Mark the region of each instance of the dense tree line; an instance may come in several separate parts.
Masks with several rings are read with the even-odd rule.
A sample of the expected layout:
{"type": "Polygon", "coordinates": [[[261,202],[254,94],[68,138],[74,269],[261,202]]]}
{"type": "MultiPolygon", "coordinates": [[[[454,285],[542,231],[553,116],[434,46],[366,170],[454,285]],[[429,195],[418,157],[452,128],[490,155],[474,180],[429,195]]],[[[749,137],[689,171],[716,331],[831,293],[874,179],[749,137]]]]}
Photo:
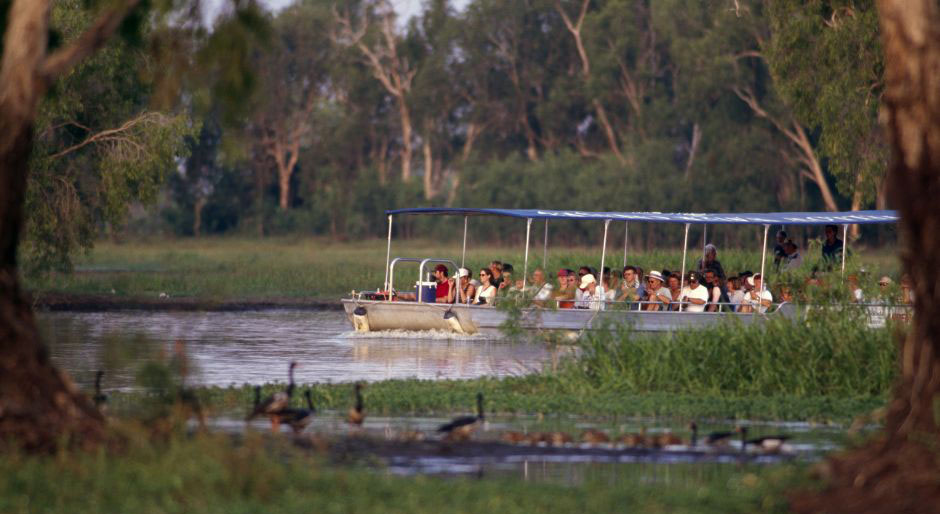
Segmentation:
{"type": "MultiPolygon", "coordinates": [[[[420,15],[403,23],[387,0],[300,0],[268,18],[266,44],[249,48],[233,33],[218,50],[242,54],[253,73],[210,68],[253,92],[235,104],[194,80],[177,84],[188,120],[172,130],[186,148],[172,148],[176,157],[155,150],[149,179],[168,177],[166,193],[151,212],[151,227],[183,235],[235,232],[264,235],[291,232],[326,234],[339,238],[384,235],[383,209],[419,205],[447,205],[624,210],[697,211],[837,210],[884,207],[885,144],[876,124],[883,83],[883,64],[875,9],[870,1],[781,2],[645,0],[472,0],[459,12],[446,0],[429,0],[420,15]]],[[[192,34],[165,53],[198,68],[203,35],[192,34]]],[[[677,241],[669,227],[637,227],[635,244],[677,241]]],[[[403,235],[453,230],[449,222],[416,220],[402,225],[403,235]]],[[[138,95],[138,110],[153,106],[152,83],[144,77],[127,98],[138,95]]],[[[30,220],[35,241],[48,241],[49,214],[30,220]]],[[[154,200],[150,187],[122,195],[125,200],[154,200]]],[[[92,227],[119,223],[115,216],[88,216],[92,227]]],[[[586,229],[573,231],[574,241],[597,241],[586,229]]],[[[753,238],[747,233],[723,235],[730,244],[753,238]]],[[[106,65],[110,55],[100,54],[85,66],[106,65]]],[[[151,54],[129,57],[166,65],[151,54]]],[[[75,90],[101,98],[87,86],[75,90]]]]}

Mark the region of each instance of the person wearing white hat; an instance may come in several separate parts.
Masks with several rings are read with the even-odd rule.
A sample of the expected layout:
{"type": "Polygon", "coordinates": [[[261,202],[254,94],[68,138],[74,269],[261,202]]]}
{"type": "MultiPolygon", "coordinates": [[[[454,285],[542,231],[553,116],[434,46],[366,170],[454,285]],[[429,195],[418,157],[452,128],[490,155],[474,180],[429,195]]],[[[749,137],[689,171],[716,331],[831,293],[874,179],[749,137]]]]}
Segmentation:
{"type": "Polygon", "coordinates": [[[453,277],[449,281],[451,285],[448,297],[448,303],[454,303],[459,300],[459,303],[468,303],[472,301],[475,295],[475,288],[470,279],[470,270],[466,268],[459,268],[453,277]]]}
{"type": "Polygon", "coordinates": [[[672,301],[672,295],[669,289],[664,286],[664,278],[659,271],[652,271],[646,276],[647,282],[645,297],[640,299],[647,302],[643,310],[654,311],[665,310],[672,301]]]}
{"type": "Polygon", "coordinates": [[[593,274],[588,273],[582,276],[579,286],[581,293],[580,297],[576,303],[576,307],[582,309],[604,310],[604,305],[603,296],[598,290],[597,282],[593,274]]]}
{"type": "Polygon", "coordinates": [[[738,312],[752,312],[756,311],[764,314],[770,306],[773,300],[773,296],[768,289],[762,287],[762,278],[761,274],[757,274],[747,277],[747,283],[751,289],[746,293],[738,312]]]}

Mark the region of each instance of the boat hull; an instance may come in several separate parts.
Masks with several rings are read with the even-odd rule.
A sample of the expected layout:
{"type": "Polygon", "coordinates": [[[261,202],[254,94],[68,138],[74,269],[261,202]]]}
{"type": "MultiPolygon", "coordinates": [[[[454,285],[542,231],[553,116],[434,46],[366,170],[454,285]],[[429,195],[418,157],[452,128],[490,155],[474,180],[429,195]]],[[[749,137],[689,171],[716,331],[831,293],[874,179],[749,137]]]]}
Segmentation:
{"type": "MultiPolygon", "coordinates": [[[[349,320],[354,329],[361,331],[401,330],[416,331],[436,330],[470,334],[499,334],[512,316],[508,311],[489,307],[409,302],[372,301],[343,299],[343,306],[349,320]]],[[[658,312],[615,310],[599,311],[580,309],[560,309],[524,308],[513,322],[514,327],[529,331],[569,331],[573,332],[629,326],[633,331],[648,332],[667,332],[687,328],[697,328],[712,325],[734,317],[743,324],[760,323],[771,317],[791,315],[793,310],[783,308],[770,314],[658,312]]]]}

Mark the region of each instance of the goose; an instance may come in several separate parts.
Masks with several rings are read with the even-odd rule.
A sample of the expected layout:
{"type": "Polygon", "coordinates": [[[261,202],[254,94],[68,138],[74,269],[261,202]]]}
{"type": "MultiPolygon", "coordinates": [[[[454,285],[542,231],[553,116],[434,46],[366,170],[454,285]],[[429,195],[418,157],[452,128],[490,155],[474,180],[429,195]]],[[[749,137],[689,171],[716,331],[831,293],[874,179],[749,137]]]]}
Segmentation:
{"type": "Polygon", "coordinates": [[[285,391],[279,391],[261,401],[255,405],[251,413],[246,417],[246,421],[249,421],[260,415],[267,415],[271,419],[272,431],[277,431],[279,428],[280,420],[277,414],[288,407],[295,387],[294,380],[294,370],[297,365],[296,361],[291,361],[289,365],[289,382],[285,391]]]}
{"type": "Polygon", "coordinates": [[[291,427],[295,434],[299,434],[313,421],[316,410],[313,405],[310,389],[303,391],[306,399],[307,408],[285,408],[279,413],[280,421],[287,424],[291,427]]]}
{"type": "Polygon", "coordinates": [[[770,436],[764,436],[747,440],[747,444],[755,446],[767,453],[773,454],[781,452],[787,440],[791,439],[791,436],[787,435],[774,435],[770,436]]]}
{"type": "Polygon", "coordinates": [[[477,415],[473,416],[463,416],[455,418],[450,422],[439,427],[436,432],[445,434],[445,439],[449,441],[464,441],[468,440],[477,427],[484,422],[485,418],[483,406],[483,393],[477,393],[477,415]]]}
{"type": "Polygon", "coordinates": [[[105,372],[100,370],[96,372],[95,385],[94,384],[95,392],[92,398],[95,406],[100,410],[104,410],[107,406],[108,396],[101,392],[101,380],[105,372]]]}
{"type": "Polygon", "coordinates": [[[362,384],[357,382],[354,387],[355,399],[355,405],[349,409],[347,416],[347,422],[352,425],[361,426],[365,418],[365,414],[363,404],[363,400],[361,392],[362,384]]]}
{"type": "Polygon", "coordinates": [[[746,429],[742,429],[742,427],[737,427],[731,431],[723,431],[713,432],[708,435],[705,440],[705,444],[711,446],[726,446],[728,443],[730,438],[736,434],[746,432],[746,429]]]}

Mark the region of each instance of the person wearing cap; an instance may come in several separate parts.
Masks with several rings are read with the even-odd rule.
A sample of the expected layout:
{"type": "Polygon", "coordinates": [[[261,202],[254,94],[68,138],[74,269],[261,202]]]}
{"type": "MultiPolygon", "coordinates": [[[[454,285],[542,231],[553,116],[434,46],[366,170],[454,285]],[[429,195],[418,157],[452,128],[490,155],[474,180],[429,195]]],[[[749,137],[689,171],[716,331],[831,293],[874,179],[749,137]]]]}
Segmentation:
{"type": "Polygon", "coordinates": [[[687,286],[683,288],[680,294],[680,310],[682,311],[699,313],[704,311],[709,298],[709,293],[708,289],[700,284],[700,273],[693,271],[688,273],[687,282],[687,286]]]}
{"type": "Polygon", "coordinates": [[[552,296],[557,303],[557,308],[567,309],[574,308],[575,304],[577,284],[575,283],[576,277],[572,269],[560,269],[557,274],[559,283],[559,286],[552,296]]]}
{"type": "Polygon", "coordinates": [[[436,281],[435,298],[435,303],[450,303],[448,299],[450,291],[450,283],[448,273],[448,268],[443,264],[438,264],[434,269],[432,274],[436,281]]]}
{"type": "Polygon", "coordinates": [[[601,291],[593,274],[589,273],[581,277],[579,288],[581,292],[580,298],[576,303],[577,308],[581,309],[604,310],[604,305],[603,292],[601,291]]]}
{"type": "Polygon", "coordinates": [[[454,303],[458,301],[461,303],[469,303],[475,297],[475,288],[470,279],[470,270],[466,268],[460,268],[450,280],[450,289],[448,297],[448,303],[454,303]]]}
{"type": "Polygon", "coordinates": [[[664,279],[662,275],[659,271],[652,271],[647,276],[646,295],[642,298],[645,303],[643,310],[652,311],[666,310],[672,301],[672,296],[668,288],[664,286],[664,279]]]}
{"type": "Polygon", "coordinates": [[[763,287],[761,274],[756,274],[747,278],[747,283],[750,289],[745,295],[738,312],[752,312],[756,311],[764,314],[770,306],[773,300],[773,296],[769,289],[763,287]]]}
{"type": "Polygon", "coordinates": [[[893,282],[891,278],[887,276],[883,276],[878,280],[879,291],[879,295],[883,300],[888,299],[891,295],[889,289],[893,282]]]}

